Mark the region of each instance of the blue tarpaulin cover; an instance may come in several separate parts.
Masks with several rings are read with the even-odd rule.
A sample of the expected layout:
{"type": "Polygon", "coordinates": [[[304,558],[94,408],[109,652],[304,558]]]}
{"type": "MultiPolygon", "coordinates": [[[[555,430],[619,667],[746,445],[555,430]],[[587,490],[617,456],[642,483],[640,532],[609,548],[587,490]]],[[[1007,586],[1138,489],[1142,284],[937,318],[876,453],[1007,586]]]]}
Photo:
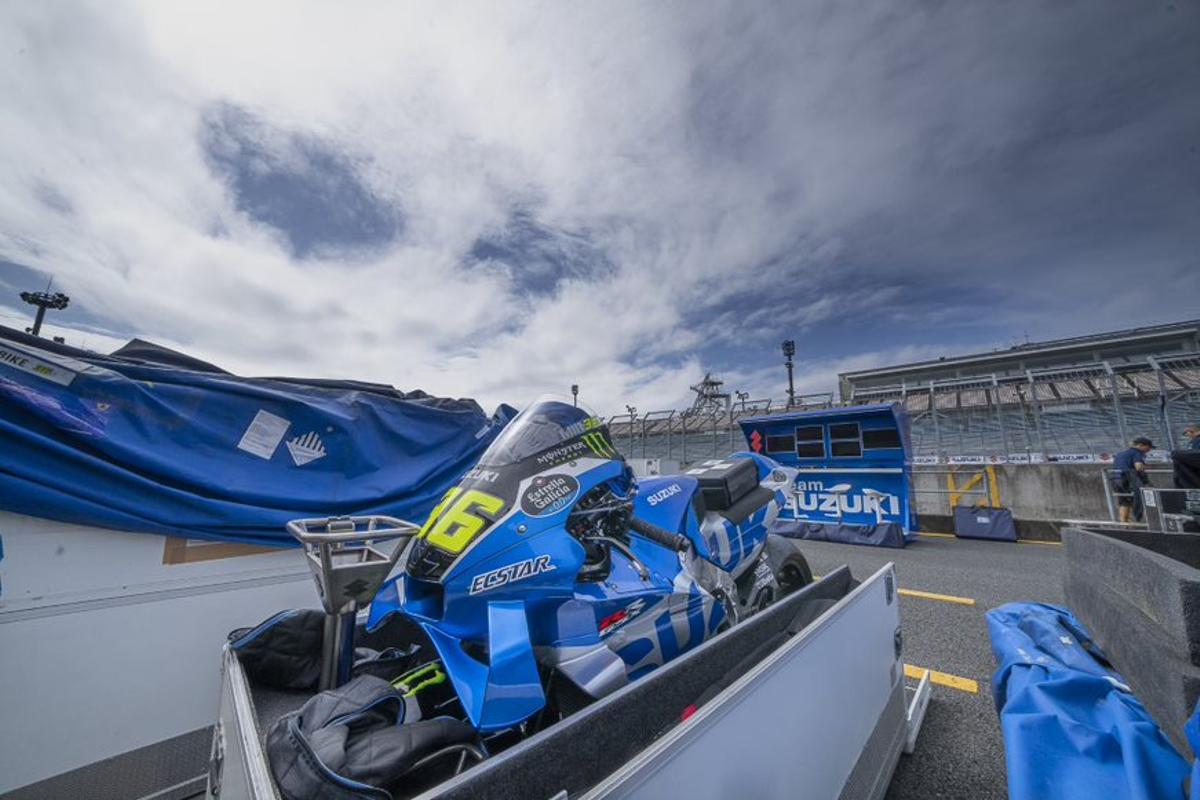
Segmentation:
{"type": "MultiPolygon", "coordinates": [[[[1198,702],[1193,714],[1185,726],[1185,735],[1194,754],[1200,754],[1200,702],[1198,702]]],[[[1200,800],[1200,756],[1194,759],[1191,771],[1191,787],[1189,800],[1200,800]]]]}
{"type": "Polygon", "coordinates": [[[292,518],[338,514],[386,514],[419,521],[477,459],[514,412],[505,405],[489,418],[474,401],[430,397],[422,392],[402,393],[389,386],[350,381],[237,377],[195,358],[137,340],[108,357],[0,328],[0,509],[63,521],[133,531],[262,544],[293,544],[283,525],[292,518]]]}
{"type": "Polygon", "coordinates": [[[993,652],[999,665],[991,684],[1004,738],[1010,800],[1040,800],[1053,797],[1068,800],[1174,800],[1187,797],[1184,784],[1190,769],[1116,672],[1112,670],[1082,625],[1064,608],[1038,603],[1010,603],[986,613],[993,652]]]}

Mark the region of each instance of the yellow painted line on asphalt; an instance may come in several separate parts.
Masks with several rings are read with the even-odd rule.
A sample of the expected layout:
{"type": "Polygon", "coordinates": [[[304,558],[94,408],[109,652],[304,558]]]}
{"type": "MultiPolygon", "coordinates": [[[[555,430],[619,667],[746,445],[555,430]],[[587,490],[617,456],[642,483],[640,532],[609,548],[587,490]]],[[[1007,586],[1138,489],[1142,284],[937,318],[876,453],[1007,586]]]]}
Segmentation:
{"type": "Polygon", "coordinates": [[[968,693],[978,694],[979,686],[977,681],[967,678],[911,665],[905,663],[904,668],[905,676],[920,681],[927,672],[932,683],[944,686],[968,693]]]}
{"type": "Polygon", "coordinates": [[[968,606],[974,606],[977,602],[971,598],[941,594],[923,591],[900,588],[897,590],[900,595],[909,597],[950,603],[968,606]]]}
{"type": "MultiPolygon", "coordinates": [[[[924,599],[945,602],[968,606],[974,606],[977,602],[971,598],[927,592],[925,591],[900,588],[896,591],[901,595],[920,599],[924,599]]],[[[812,577],[814,581],[820,580],[823,576],[814,573],[812,577]]]]}
{"type": "MultiPolygon", "coordinates": [[[[1058,546],[1062,546],[1062,541],[1053,541],[1030,539],[1022,539],[1016,541],[1020,544],[1028,544],[1058,546]]],[[[960,538],[953,534],[936,532],[918,532],[917,535],[921,537],[955,539],[960,538]]]]}

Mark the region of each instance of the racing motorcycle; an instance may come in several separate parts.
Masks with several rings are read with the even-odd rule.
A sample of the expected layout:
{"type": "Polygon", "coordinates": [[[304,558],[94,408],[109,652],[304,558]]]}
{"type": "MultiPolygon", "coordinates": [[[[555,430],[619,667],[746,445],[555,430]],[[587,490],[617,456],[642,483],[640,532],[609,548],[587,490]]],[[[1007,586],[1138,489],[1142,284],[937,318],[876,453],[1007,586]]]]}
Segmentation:
{"type": "Polygon", "coordinates": [[[445,494],[401,556],[394,575],[380,588],[371,606],[367,629],[376,630],[397,615],[418,626],[436,650],[440,665],[423,667],[417,687],[447,677],[467,722],[481,735],[552,722],[567,712],[569,692],[582,704],[610,693],[680,655],[813,579],[805,560],[791,545],[767,532],[783,505],[790,475],[771,459],[749,452],[707,462],[684,474],[635,479],[602,420],[570,401],[544,397],[512,421],[460,483],[445,494]]]}

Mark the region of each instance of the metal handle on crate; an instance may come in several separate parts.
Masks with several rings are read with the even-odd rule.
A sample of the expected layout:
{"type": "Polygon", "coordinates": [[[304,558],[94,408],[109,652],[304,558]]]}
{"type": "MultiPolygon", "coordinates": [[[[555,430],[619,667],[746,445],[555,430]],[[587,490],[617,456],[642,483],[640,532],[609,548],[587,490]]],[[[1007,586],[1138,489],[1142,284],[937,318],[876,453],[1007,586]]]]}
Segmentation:
{"type": "Polygon", "coordinates": [[[286,528],[304,547],[306,560],[314,576],[326,615],[320,690],[334,688],[348,680],[354,652],[353,639],[356,614],[360,606],[371,601],[411,539],[419,532],[419,527],[408,521],[382,515],[345,516],[292,520],[286,528]]]}
{"type": "Polygon", "coordinates": [[[420,528],[413,523],[393,517],[379,515],[369,516],[343,516],[299,519],[288,522],[286,527],[289,533],[304,544],[375,539],[381,540],[414,535],[420,528]],[[363,524],[366,528],[360,529],[363,524]]]}

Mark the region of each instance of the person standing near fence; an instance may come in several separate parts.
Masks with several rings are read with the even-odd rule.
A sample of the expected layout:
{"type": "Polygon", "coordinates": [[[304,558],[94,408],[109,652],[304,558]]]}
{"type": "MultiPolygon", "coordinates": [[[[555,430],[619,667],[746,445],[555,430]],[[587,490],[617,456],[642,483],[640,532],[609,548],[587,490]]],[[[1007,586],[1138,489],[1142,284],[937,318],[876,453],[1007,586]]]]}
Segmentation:
{"type": "Polygon", "coordinates": [[[1183,433],[1186,440],[1181,449],[1196,451],[1200,451],[1200,422],[1187,425],[1184,429],[1183,433]]]}
{"type": "Polygon", "coordinates": [[[1154,446],[1150,439],[1143,437],[1138,437],[1133,439],[1129,448],[1118,453],[1114,456],[1110,479],[1118,504],[1118,520],[1123,523],[1131,523],[1131,517],[1140,522],[1144,516],[1140,488],[1150,482],[1145,470],[1145,456],[1154,446]]]}

